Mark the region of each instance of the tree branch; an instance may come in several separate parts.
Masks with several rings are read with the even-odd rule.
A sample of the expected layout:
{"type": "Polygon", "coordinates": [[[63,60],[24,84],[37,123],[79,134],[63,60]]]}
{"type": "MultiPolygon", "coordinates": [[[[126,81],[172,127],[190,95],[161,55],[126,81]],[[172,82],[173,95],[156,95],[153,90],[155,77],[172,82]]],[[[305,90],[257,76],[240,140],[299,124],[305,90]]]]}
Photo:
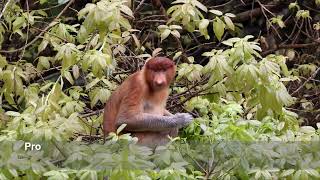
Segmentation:
{"type": "Polygon", "coordinates": [[[58,24],[58,20],[62,15],[69,7],[75,0],[70,0],[69,2],[64,8],[53,20],[49,25],[50,26],[48,26],[42,30],[41,31],[34,39],[22,47],[18,48],[19,49],[9,50],[0,50],[1,53],[12,53],[20,51],[30,46],[41,37],[44,33],[57,24],[58,24]]]}

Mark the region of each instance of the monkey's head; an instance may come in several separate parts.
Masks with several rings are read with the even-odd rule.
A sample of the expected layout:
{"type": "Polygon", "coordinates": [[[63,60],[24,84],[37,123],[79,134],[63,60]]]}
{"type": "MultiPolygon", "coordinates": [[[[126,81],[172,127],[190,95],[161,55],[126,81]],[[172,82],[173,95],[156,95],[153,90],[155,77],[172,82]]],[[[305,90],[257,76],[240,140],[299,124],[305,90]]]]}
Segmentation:
{"type": "Polygon", "coordinates": [[[148,86],[153,90],[156,91],[164,89],[168,87],[174,78],[176,69],[176,67],[174,63],[171,59],[164,57],[155,57],[146,62],[144,70],[145,75],[148,86]]]}

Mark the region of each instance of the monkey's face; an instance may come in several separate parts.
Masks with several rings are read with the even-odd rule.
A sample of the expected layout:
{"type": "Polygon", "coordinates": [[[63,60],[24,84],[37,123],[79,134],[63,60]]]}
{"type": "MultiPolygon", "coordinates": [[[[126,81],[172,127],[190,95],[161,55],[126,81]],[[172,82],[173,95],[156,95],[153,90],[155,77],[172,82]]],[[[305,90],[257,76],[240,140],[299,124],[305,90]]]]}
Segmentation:
{"type": "Polygon", "coordinates": [[[145,75],[147,82],[148,85],[152,90],[157,91],[165,89],[169,86],[175,75],[175,70],[176,68],[174,64],[170,59],[162,57],[158,57],[152,59],[147,62],[145,69],[145,75]]]}
{"type": "Polygon", "coordinates": [[[152,90],[157,91],[167,88],[168,88],[169,85],[173,78],[173,76],[171,76],[169,70],[163,71],[158,71],[148,70],[147,77],[147,82],[149,86],[152,90]]]}

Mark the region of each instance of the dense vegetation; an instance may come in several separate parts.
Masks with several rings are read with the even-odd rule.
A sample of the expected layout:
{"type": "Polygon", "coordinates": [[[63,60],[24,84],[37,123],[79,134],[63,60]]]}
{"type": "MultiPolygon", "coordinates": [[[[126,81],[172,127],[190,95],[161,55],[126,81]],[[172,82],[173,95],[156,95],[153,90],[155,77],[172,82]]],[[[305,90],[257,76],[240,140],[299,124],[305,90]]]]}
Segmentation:
{"type": "Polygon", "coordinates": [[[0,6],[0,110],[0,179],[101,179],[105,178],[114,179],[320,179],[320,85],[320,0],[305,1],[221,0],[216,1],[206,0],[146,1],[102,0],[98,1],[52,0],[3,0],[0,6]],[[167,108],[172,112],[190,112],[195,118],[194,122],[180,132],[179,136],[166,146],[153,149],[135,145],[137,139],[127,134],[121,134],[122,126],[103,143],[101,127],[103,105],[113,91],[127,76],[140,69],[147,59],[158,55],[171,57],[178,66],[176,80],[172,86],[167,108]],[[41,151],[25,151],[24,142],[40,143],[41,151]]]}

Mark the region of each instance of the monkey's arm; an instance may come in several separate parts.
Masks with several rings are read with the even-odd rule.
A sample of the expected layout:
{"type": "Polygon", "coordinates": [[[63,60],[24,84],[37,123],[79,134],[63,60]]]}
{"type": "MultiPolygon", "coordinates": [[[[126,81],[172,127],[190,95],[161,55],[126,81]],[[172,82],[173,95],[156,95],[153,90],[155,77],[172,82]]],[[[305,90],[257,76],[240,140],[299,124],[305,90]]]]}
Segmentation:
{"type": "Polygon", "coordinates": [[[187,125],[191,122],[193,118],[190,114],[186,113],[180,113],[170,116],[164,116],[145,113],[142,113],[142,114],[129,117],[120,116],[116,124],[117,127],[121,125],[122,124],[128,124],[125,128],[125,130],[133,132],[148,131],[161,131],[168,130],[174,128],[179,128],[183,127],[187,125]]]}

